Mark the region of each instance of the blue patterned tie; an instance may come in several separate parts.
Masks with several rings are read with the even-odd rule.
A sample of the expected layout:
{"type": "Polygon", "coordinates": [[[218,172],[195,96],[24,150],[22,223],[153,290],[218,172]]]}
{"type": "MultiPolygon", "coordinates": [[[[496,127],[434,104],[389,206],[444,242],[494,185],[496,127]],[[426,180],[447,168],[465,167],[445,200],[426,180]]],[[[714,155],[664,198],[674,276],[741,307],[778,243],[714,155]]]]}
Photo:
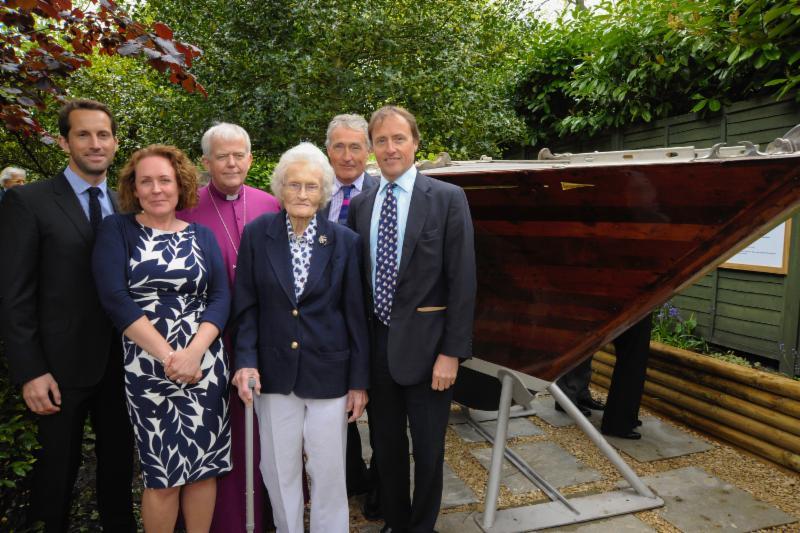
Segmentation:
{"type": "Polygon", "coordinates": [[[347,185],[342,187],[343,198],[338,218],[338,222],[341,224],[346,224],[349,207],[350,199],[353,187],[353,185],[347,185]]]}
{"type": "Polygon", "coordinates": [[[386,190],[386,194],[381,208],[379,222],[376,255],[376,270],[374,300],[374,306],[375,314],[382,323],[389,326],[390,322],[392,303],[397,281],[397,244],[398,236],[397,213],[397,199],[393,191],[397,184],[389,183],[386,190]]]}

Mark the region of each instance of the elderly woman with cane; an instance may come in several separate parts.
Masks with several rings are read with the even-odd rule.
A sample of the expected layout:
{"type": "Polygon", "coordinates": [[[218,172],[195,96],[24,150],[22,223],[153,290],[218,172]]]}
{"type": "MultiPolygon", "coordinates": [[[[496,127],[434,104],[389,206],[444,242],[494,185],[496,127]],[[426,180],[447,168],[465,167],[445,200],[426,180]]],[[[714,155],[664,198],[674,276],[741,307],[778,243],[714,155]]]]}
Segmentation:
{"type": "Polygon", "coordinates": [[[311,495],[311,532],[349,532],[349,522],[345,475],[346,423],[359,417],[367,401],[368,373],[368,344],[364,298],[360,272],[361,238],[345,226],[330,222],[317,212],[330,200],[334,174],[324,154],[311,143],[302,143],[283,154],[272,177],[272,189],[284,209],[275,214],[265,214],[246,226],[240,249],[235,283],[232,327],[237,358],[233,382],[245,403],[253,402],[258,419],[262,454],[260,468],[272,502],[275,525],[279,533],[303,533],[302,463],[305,450],[311,495]],[[255,377],[255,399],[246,384],[255,377]]]}

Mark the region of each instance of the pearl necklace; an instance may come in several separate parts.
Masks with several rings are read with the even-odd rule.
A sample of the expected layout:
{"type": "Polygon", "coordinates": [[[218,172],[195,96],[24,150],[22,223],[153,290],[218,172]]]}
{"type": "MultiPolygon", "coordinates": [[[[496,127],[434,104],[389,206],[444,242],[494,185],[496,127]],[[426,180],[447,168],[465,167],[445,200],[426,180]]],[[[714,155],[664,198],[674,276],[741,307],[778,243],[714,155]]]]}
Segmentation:
{"type": "MultiPolygon", "coordinates": [[[[235,243],[230,232],[218,207],[215,200],[213,191],[209,190],[209,194],[212,204],[214,207],[219,219],[223,226],[225,232],[238,260],[238,247],[235,243]]],[[[243,221],[246,225],[247,220],[246,219],[247,204],[246,199],[246,191],[244,183],[241,188],[243,203],[243,221]]],[[[233,268],[236,269],[236,263],[234,263],[233,268]]],[[[208,187],[214,187],[211,183],[208,187]]]]}

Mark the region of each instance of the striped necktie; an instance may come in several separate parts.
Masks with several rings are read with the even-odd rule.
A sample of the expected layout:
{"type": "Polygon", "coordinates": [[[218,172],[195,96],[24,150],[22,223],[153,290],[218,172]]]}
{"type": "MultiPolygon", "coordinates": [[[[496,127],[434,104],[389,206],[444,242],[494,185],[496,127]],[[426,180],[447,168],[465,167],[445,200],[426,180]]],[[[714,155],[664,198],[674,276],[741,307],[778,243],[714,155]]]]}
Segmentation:
{"type": "Polygon", "coordinates": [[[346,224],[349,207],[350,199],[354,185],[346,185],[341,187],[343,198],[338,218],[338,223],[342,224],[346,224]]]}

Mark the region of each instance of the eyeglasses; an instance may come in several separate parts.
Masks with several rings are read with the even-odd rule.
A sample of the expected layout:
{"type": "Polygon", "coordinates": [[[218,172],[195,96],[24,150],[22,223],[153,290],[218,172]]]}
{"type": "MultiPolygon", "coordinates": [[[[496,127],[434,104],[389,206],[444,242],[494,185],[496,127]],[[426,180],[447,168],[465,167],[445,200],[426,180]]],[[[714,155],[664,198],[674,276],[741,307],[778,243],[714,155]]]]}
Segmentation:
{"type": "Polygon", "coordinates": [[[305,190],[307,194],[314,194],[320,192],[320,185],[315,183],[308,183],[290,182],[286,184],[288,190],[296,194],[300,193],[301,190],[305,190]]]}

